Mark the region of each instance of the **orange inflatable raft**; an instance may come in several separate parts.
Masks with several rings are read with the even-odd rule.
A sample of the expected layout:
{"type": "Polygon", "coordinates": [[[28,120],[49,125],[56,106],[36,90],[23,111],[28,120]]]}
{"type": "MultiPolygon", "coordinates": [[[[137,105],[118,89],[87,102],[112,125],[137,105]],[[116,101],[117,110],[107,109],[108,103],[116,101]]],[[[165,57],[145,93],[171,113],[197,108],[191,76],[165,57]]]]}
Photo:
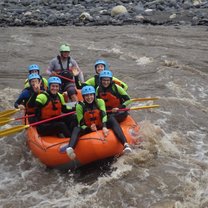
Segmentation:
{"type": "MultiPolygon", "coordinates": [[[[75,169],[77,168],[95,161],[104,159],[122,154],[123,148],[114,134],[111,129],[108,137],[103,137],[103,134],[101,130],[97,132],[93,132],[80,137],[80,138],[75,149],[76,156],[76,160],[70,160],[65,151],[66,148],[69,142],[69,138],[61,138],[50,136],[39,136],[37,132],[36,127],[31,127],[27,129],[27,143],[34,156],[35,156],[44,164],[48,167],[52,168],[56,168],[61,170],[68,169],[75,169]]],[[[129,115],[120,125],[130,145],[138,141],[139,127],[132,117],[129,115]]]]}

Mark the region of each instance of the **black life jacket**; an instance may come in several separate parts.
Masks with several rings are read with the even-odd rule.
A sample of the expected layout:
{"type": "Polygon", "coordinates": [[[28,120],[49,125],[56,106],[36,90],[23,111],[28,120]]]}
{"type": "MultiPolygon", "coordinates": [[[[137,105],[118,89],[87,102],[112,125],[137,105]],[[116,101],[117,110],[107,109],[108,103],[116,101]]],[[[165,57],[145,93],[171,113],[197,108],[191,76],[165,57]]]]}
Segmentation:
{"type": "MultiPolygon", "coordinates": [[[[57,58],[59,62],[60,67],[61,65],[61,70],[60,75],[69,79],[73,79],[73,75],[72,71],[69,66],[70,64],[70,59],[72,58],[68,57],[67,60],[67,67],[68,68],[64,69],[62,64],[60,55],[58,55],[57,58]]],[[[65,84],[70,82],[70,81],[63,78],[61,78],[62,83],[65,84]]]]}

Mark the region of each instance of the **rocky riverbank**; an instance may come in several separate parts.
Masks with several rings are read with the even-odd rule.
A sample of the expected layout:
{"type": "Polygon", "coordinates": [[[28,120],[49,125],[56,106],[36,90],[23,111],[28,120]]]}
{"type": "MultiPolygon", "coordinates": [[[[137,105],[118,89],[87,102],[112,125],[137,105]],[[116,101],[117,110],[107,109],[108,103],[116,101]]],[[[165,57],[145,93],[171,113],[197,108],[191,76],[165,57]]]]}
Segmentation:
{"type": "Polygon", "coordinates": [[[3,0],[0,4],[0,27],[13,26],[35,26],[39,27],[48,26],[66,26],[70,25],[83,26],[108,25],[146,24],[157,25],[208,25],[208,1],[202,0],[139,0],[141,1],[133,0],[58,0],[3,0]]]}

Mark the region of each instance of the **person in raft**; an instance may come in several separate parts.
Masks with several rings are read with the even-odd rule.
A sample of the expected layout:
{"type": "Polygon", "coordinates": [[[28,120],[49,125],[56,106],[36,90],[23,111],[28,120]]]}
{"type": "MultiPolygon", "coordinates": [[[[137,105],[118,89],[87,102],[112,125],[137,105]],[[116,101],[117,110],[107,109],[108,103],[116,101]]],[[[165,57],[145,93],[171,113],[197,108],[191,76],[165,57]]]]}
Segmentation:
{"type": "Polygon", "coordinates": [[[51,60],[48,68],[46,71],[47,74],[55,76],[60,76],[60,77],[62,81],[61,91],[62,93],[67,92],[67,94],[69,98],[72,102],[74,102],[78,100],[77,95],[77,93],[74,79],[75,73],[80,82],[84,82],[84,78],[83,73],[80,69],[76,61],[70,56],[70,52],[71,50],[69,45],[67,44],[62,44],[59,49],[60,53],[61,54],[51,60]]]}
{"type": "MultiPolygon", "coordinates": [[[[45,78],[40,75],[40,67],[36,64],[32,64],[28,66],[28,69],[29,75],[34,73],[39,75],[40,76],[41,84],[41,88],[45,90],[47,90],[48,86],[48,82],[46,78],[45,78]]],[[[24,84],[24,88],[25,88],[29,87],[30,83],[29,85],[29,81],[30,80],[26,79],[24,84]]]]}
{"type": "Polygon", "coordinates": [[[126,138],[121,129],[121,128],[118,123],[114,117],[107,119],[107,117],[105,103],[102,99],[97,99],[95,96],[95,88],[92,86],[84,86],[81,91],[84,100],[81,103],[81,101],[76,104],[76,111],[78,123],[78,126],[73,129],[72,135],[68,146],[66,150],[66,152],[70,159],[75,159],[76,157],[74,150],[78,141],[79,136],[91,132],[95,132],[102,129],[103,133],[105,137],[107,136],[109,132],[108,128],[111,128],[118,139],[124,146],[124,150],[123,151],[124,153],[128,153],[132,151],[127,142],[126,138]]]}
{"type": "MultiPolygon", "coordinates": [[[[33,73],[28,76],[28,78],[29,86],[23,90],[17,99],[14,104],[14,107],[19,109],[21,110],[25,110],[25,114],[26,114],[30,115],[35,113],[36,107],[35,101],[38,94],[42,92],[45,89],[41,89],[41,79],[39,75],[34,73],[33,73]]],[[[29,118],[29,123],[31,123],[35,121],[33,117],[29,118]]]]}
{"type": "Polygon", "coordinates": [[[96,94],[97,98],[100,98],[104,100],[105,101],[106,109],[112,111],[108,113],[109,118],[110,117],[114,116],[118,122],[121,122],[127,117],[128,113],[127,111],[119,111],[120,108],[126,108],[127,105],[131,103],[130,98],[130,97],[124,89],[118,85],[114,83],[113,79],[113,75],[111,71],[102,71],[99,76],[100,82],[100,83],[97,89],[96,90],[96,94]]]}
{"type": "MultiPolygon", "coordinates": [[[[82,87],[87,85],[94,86],[95,90],[98,87],[99,83],[99,74],[104,70],[109,70],[108,64],[105,60],[99,59],[95,62],[94,66],[96,74],[85,82],[83,83],[80,82],[78,78],[75,77],[75,80],[77,89],[81,89],[82,87]]],[[[126,91],[127,91],[128,87],[128,85],[124,82],[115,77],[113,77],[113,81],[120,86],[126,91]]]]}
{"type": "MultiPolygon", "coordinates": [[[[36,101],[36,107],[37,105],[36,112],[35,111],[37,121],[48,119],[57,116],[61,115],[63,113],[67,113],[72,111],[74,110],[70,106],[66,106],[63,95],[59,93],[60,85],[61,87],[61,82],[60,78],[56,77],[51,77],[48,79],[48,83],[49,87],[47,92],[43,92],[37,96],[36,101]]],[[[70,137],[71,135],[72,130],[77,124],[76,115],[72,114],[59,119],[58,119],[43,123],[37,126],[37,130],[40,135],[44,136],[55,135],[61,137],[70,137]]]]}

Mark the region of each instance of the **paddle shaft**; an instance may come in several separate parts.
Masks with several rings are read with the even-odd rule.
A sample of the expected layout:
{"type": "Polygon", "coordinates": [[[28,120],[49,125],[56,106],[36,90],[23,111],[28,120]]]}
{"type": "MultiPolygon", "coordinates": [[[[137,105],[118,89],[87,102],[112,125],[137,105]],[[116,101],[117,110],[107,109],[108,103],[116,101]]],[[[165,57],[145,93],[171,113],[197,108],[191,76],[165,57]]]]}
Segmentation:
{"type": "Polygon", "coordinates": [[[30,114],[32,115],[27,115],[22,117],[14,118],[11,119],[13,120],[19,120],[27,118],[34,117],[36,115],[34,114],[30,114]]]}
{"type": "Polygon", "coordinates": [[[47,119],[40,121],[30,124],[28,125],[32,127],[33,126],[34,126],[47,122],[60,118],[73,114],[75,114],[75,111],[74,111],[67,113],[59,115],[60,116],[57,116],[47,119]]]}
{"type": "MultiPolygon", "coordinates": [[[[6,136],[23,130],[27,128],[41,124],[49,121],[54,120],[59,118],[64,117],[68,115],[73,114],[76,112],[74,111],[64,114],[62,114],[58,116],[47,119],[41,121],[26,125],[24,125],[13,127],[9,129],[0,130],[0,137],[6,136]]],[[[158,105],[152,105],[150,106],[142,106],[127,108],[119,109],[119,111],[138,110],[146,109],[151,108],[155,108],[160,106],[158,105]]],[[[108,110],[107,112],[112,112],[112,110],[108,110]]]]}
{"type": "Polygon", "coordinates": [[[31,114],[33,115],[29,115],[21,117],[16,118],[4,117],[0,117],[0,126],[2,126],[8,123],[16,120],[20,120],[31,117],[35,116],[35,114],[31,114]]]}
{"type": "Polygon", "coordinates": [[[67,78],[56,73],[54,73],[54,76],[56,76],[71,82],[75,83],[76,82],[72,79],[67,78]]]}
{"type": "MultiPolygon", "coordinates": [[[[128,108],[124,108],[118,109],[117,113],[119,111],[123,111],[136,110],[140,110],[152,108],[156,108],[160,106],[158,105],[152,105],[148,106],[140,106],[128,108]]],[[[112,110],[107,110],[107,112],[112,112],[112,110]]]]}
{"type": "Polygon", "coordinates": [[[41,124],[49,121],[54,120],[59,118],[64,117],[68,115],[73,114],[76,112],[74,111],[64,114],[62,114],[58,116],[47,119],[41,121],[26,125],[21,125],[13,127],[8,129],[0,130],[0,137],[7,136],[11,134],[19,132],[27,128],[41,124]]]}

